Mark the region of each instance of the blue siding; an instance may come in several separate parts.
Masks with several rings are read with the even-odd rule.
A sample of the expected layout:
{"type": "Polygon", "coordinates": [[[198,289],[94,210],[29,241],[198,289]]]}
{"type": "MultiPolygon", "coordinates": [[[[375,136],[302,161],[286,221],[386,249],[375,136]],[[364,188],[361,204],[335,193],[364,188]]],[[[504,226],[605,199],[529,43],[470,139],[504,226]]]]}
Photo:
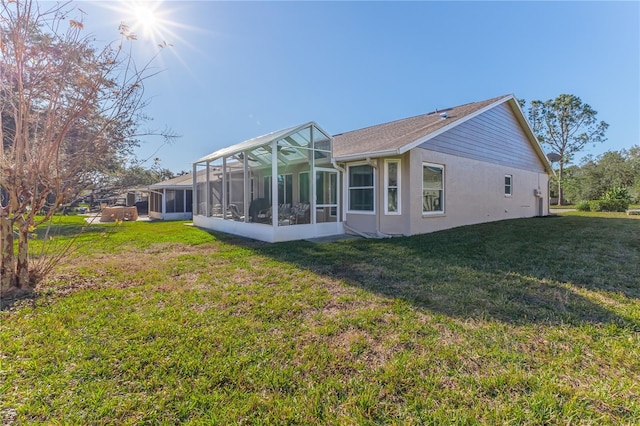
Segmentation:
{"type": "Polygon", "coordinates": [[[544,172],[544,166],[508,104],[503,103],[487,111],[420,145],[421,148],[472,159],[538,172],[544,172]]]}

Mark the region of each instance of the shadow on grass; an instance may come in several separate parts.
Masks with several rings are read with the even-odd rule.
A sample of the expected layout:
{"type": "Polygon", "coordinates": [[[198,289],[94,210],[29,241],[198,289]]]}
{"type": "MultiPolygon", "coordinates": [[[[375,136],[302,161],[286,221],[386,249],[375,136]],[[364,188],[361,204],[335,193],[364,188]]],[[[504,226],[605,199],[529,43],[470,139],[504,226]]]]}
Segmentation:
{"type": "Polygon", "coordinates": [[[574,217],[558,217],[504,221],[465,227],[419,236],[379,240],[354,239],[332,243],[314,244],[305,241],[274,244],[264,244],[233,237],[220,236],[221,240],[249,248],[258,254],[293,263],[318,273],[344,280],[349,285],[356,286],[386,297],[401,298],[416,306],[438,313],[463,318],[494,319],[510,323],[615,323],[640,329],[636,320],[624,318],[581,294],[581,289],[610,292],[611,297],[640,298],[640,230],[635,220],[574,217]]]}
{"type": "Polygon", "coordinates": [[[42,238],[45,236],[73,236],[81,234],[99,234],[107,231],[111,228],[101,224],[97,221],[90,224],[84,221],[68,222],[70,221],[63,222],[57,221],[55,216],[50,226],[46,224],[35,229],[34,232],[38,238],[42,238]]]}

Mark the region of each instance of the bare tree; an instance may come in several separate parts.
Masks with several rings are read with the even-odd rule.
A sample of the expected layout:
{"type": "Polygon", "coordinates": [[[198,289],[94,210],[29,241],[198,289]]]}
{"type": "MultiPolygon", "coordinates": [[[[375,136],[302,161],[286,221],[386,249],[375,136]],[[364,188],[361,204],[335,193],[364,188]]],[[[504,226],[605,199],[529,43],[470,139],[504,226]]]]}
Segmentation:
{"type": "Polygon", "coordinates": [[[136,37],[122,24],[120,28],[121,39],[98,50],[91,38],[83,35],[82,19],[70,19],[70,13],[82,14],[67,3],[55,5],[45,10],[32,0],[0,0],[0,139],[4,143],[0,162],[0,185],[2,196],[0,204],[0,232],[1,244],[0,273],[0,297],[32,291],[43,272],[30,267],[28,249],[30,234],[36,226],[50,219],[57,207],[77,193],[95,172],[137,145],[136,131],[142,118],[141,111],[145,105],[143,82],[153,74],[148,65],[138,70],[123,45],[136,37]],[[15,235],[18,239],[17,252],[14,248],[15,235]]]}
{"type": "Polygon", "coordinates": [[[597,112],[577,96],[568,94],[561,94],[556,99],[544,101],[535,100],[531,102],[529,110],[529,119],[539,141],[549,146],[559,156],[558,191],[558,205],[562,205],[563,197],[563,189],[562,191],[564,166],[571,161],[572,157],[589,143],[600,143],[606,141],[605,134],[608,124],[603,121],[598,122],[596,117],[597,112]]]}

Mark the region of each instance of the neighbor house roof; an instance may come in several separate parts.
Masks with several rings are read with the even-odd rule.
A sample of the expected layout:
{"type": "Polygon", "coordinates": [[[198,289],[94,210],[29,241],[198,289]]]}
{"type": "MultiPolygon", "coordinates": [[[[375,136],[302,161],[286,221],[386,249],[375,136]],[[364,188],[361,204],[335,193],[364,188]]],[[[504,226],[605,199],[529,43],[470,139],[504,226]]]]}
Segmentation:
{"type": "Polygon", "coordinates": [[[153,184],[148,187],[151,189],[174,188],[181,189],[188,189],[192,187],[193,183],[193,173],[186,173],[176,177],[159,183],[153,184]]]}
{"type": "Polygon", "coordinates": [[[516,99],[513,95],[506,95],[486,100],[465,104],[451,108],[443,109],[421,115],[372,126],[361,129],[334,135],[333,146],[333,155],[336,161],[348,161],[402,154],[436,136],[504,102],[511,102],[516,116],[535,150],[548,171],[552,170],[547,158],[529,125],[522,113],[516,99]]]}

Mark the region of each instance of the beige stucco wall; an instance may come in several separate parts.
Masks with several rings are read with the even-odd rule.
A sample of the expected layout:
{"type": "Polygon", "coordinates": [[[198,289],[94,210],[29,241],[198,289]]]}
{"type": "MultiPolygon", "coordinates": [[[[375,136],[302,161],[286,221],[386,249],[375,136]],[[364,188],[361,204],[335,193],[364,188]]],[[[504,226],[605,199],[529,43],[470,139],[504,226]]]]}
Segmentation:
{"type": "MultiPolygon", "coordinates": [[[[375,214],[371,212],[346,212],[346,226],[361,232],[372,234],[379,232],[391,235],[410,235],[410,221],[408,220],[410,209],[410,197],[407,197],[410,179],[410,153],[404,155],[385,158],[371,159],[370,164],[374,165],[375,169],[375,214]],[[385,186],[384,176],[385,162],[386,159],[400,160],[400,214],[385,214],[384,196],[385,186]]],[[[348,184],[346,181],[343,190],[346,196],[343,198],[345,209],[348,209],[348,184]]],[[[368,163],[361,161],[352,163],[349,165],[364,164],[368,163]]]]}
{"type": "Polygon", "coordinates": [[[410,211],[408,235],[421,234],[466,225],[507,219],[533,217],[538,215],[538,203],[541,198],[543,205],[542,215],[548,215],[548,175],[543,172],[538,172],[502,165],[416,148],[410,152],[411,174],[407,183],[405,195],[409,198],[410,211]],[[429,215],[422,215],[422,162],[441,164],[445,166],[445,214],[429,215]],[[507,173],[513,176],[512,185],[512,197],[504,196],[504,177],[507,173]],[[534,189],[540,190],[541,197],[535,197],[534,189]]]}

